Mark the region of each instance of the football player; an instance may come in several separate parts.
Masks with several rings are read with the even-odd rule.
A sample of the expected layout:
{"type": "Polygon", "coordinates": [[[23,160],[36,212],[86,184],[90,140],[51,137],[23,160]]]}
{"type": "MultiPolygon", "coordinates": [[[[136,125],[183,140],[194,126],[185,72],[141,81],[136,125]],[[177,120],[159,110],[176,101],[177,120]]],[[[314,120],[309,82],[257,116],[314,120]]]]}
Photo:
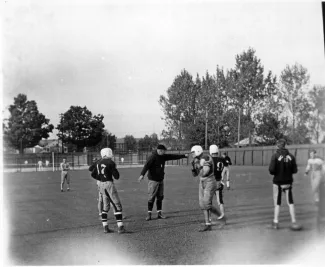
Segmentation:
{"type": "Polygon", "coordinates": [[[227,188],[229,191],[230,187],[230,165],[232,165],[232,164],[231,160],[229,156],[228,157],[226,152],[222,152],[224,153],[222,155],[225,160],[223,172],[222,177],[223,175],[223,181],[225,178],[226,182],[227,188]]]}
{"type": "Polygon", "coordinates": [[[214,176],[217,182],[217,190],[216,192],[217,200],[220,210],[221,214],[217,219],[219,220],[224,219],[225,221],[225,214],[223,196],[223,192],[224,186],[222,174],[224,167],[226,163],[224,158],[219,156],[219,150],[217,145],[214,144],[209,147],[209,152],[212,158],[214,166],[214,176]]]}
{"type": "Polygon", "coordinates": [[[200,207],[203,211],[205,222],[205,227],[199,231],[201,232],[208,231],[212,230],[211,225],[211,212],[217,214],[218,216],[222,215],[213,207],[212,202],[213,197],[216,192],[217,188],[217,182],[214,177],[213,162],[212,158],[208,155],[204,156],[202,147],[198,145],[191,147],[191,152],[193,160],[192,161],[192,173],[194,177],[199,177],[199,203],[200,207]]]}
{"type": "Polygon", "coordinates": [[[283,138],[277,141],[277,148],[276,153],[272,155],[271,161],[269,166],[269,170],[270,174],[274,176],[273,179],[273,188],[274,210],[274,219],[272,223],[272,228],[277,229],[279,228],[279,224],[278,220],[280,211],[282,192],[286,193],[287,202],[289,209],[292,224],[291,226],[291,230],[300,230],[303,228],[296,221],[295,213],[295,209],[292,190],[293,176],[298,171],[296,161],[294,156],[285,148],[286,142],[283,138]]]}
{"type": "Polygon", "coordinates": [[[91,171],[91,176],[96,179],[100,181],[99,186],[100,195],[103,199],[102,222],[104,229],[104,233],[113,232],[108,228],[107,215],[109,210],[111,205],[112,205],[117,223],[118,229],[119,234],[127,232],[126,231],[123,224],[122,205],[117,191],[114,182],[113,178],[117,180],[120,176],[115,163],[111,158],[113,157],[113,151],[109,148],[103,148],[100,153],[101,155],[101,159],[93,164],[89,167],[89,171],[91,171]]]}

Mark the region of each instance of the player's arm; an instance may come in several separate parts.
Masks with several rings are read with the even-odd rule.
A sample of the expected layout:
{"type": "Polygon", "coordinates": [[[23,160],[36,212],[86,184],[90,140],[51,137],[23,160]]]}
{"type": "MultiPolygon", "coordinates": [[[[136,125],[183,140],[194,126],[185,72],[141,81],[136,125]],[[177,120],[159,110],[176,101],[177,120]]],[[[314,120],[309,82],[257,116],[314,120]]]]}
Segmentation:
{"type": "Polygon", "coordinates": [[[120,177],[120,175],[116,167],[115,161],[112,165],[112,174],[114,178],[114,179],[118,180],[120,177]]]}
{"type": "Polygon", "coordinates": [[[63,163],[61,163],[60,166],[60,170],[63,171],[63,163]]]}
{"type": "Polygon", "coordinates": [[[231,165],[232,165],[232,164],[231,160],[229,156],[227,156],[228,164],[231,165]]]}
{"type": "Polygon", "coordinates": [[[271,160],[269,167],[269,172],[271,175],[275,175],[276,173],[276,155],[274,155],[276,154],[272,155],[271,160]]]}
{"type": "Polygon", "coordinates": [[[145,164],[140,174],[140,178],[139,176],[138,181],[141,181],[144,177],[147,171],[151,168],[154,163],[155,158],[154,155],[151,155],[145,164]]]}
{"type": "Polygon", "coordinates": [[[166,161],[175,160],[185,158],[189,157],[188,156],[188,154],[165,154],[164,156],[164,160],[166,161]]]}
{"type": "Polygon", "coordinates": [[[308,159],[307,164],[305,171],[305,175],[308,175],[309,171],[310,171],[311,167],[310,159],[308,159]]]}
{"type": "Polygon", "coordinates": [[[292,155],[290,155],[292,159],[292,173],[294,174],[298,172],[298,170],[295,157],[292,155]]]}

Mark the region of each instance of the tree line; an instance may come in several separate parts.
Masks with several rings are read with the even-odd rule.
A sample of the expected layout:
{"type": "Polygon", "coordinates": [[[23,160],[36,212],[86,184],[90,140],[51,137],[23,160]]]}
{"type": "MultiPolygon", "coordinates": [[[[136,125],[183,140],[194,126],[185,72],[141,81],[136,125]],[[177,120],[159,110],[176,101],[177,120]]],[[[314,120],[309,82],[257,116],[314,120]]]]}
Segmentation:
{"type": "Polygon", "coordinates": [[[165,139],[177,139],[182,148],[188,148],[195,144],[199,144],[206,147],[212,143],[217,144],[221,147],[226,147],[234,144],[247,137],[251,145],[254,136],[259,136],[258,143],[262,145],[274,145],[277,139],[285,138],[289,144],[307,144],[313,141],[325,143],[325,138],[320,135],[325,128],[325,122],[324,118],[325,110],[325,86],[315,85],[310,87],[310,76],[306,68],[296,62],[293,66],[286,65],[278,78],[270,71],[265,71],[260,59],[256,56],[256,52],[252,47],[235,56],[235,66],[227,71],[217,65],[215,73],[211,74],[207,71],[201,78],[198,73],[195,78],[184,68],[175,78],[165,95],[160,95],[159,102],[163,110],[166,129],[162,134],[165,139]]]}
{"type": "MultiPolygon", "coordinates": [[[[98,151],[104,147],[109,147],[115,150],[116,146],[117,137],[107,130],[103,122],[104,116],[100,114],[94,115],[87,107],[71,106],[66,112],[59,114],[61,120],[56,127],[58,131],[57,138],[63,142],[64,146],[68,147],[68,151],[82,151],[86,147],[88,151],[98,151]]],[[[36,101],[32,100],[28,100],[26,94],[18,94],[14,99],[14,103],[8,107],[9,114],[9,118],[3,120],[3,136],[4,146],[8,148],[13,148],[19,150],[22,154],[25,148],[37,146],[42,139],[47,139],[55,128],[48,118],[38,110],[36,101]]],[[[155,133],[150,136],[146,135],[138,141],[131,135],[124,136],[125,150],[152,150],[158,143],[158,137],[155,133]]]]}

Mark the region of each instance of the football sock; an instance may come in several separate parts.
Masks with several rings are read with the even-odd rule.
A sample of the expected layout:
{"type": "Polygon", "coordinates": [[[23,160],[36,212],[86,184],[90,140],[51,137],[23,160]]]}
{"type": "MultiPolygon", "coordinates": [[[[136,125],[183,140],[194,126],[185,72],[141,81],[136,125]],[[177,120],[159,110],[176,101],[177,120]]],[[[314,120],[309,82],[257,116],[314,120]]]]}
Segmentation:
{"type": "Polygon", "coordinates": [[[102,222],[103,226],[107,226],[108,225],[107,218],[107,211],[102,211],[102,216],[101,214],[102,220],[102,222]]]}

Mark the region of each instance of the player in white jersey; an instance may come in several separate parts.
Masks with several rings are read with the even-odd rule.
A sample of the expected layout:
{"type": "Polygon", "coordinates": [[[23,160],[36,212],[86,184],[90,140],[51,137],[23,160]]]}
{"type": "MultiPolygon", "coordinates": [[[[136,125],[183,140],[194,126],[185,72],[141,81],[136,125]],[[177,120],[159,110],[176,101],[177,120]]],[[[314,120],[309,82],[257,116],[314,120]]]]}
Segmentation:
{"type": "Polygon", "coordinates": [[[310,157],[308,160],[306,169],[305,174],[306,176],[310,171],[311,184],[314,200],[318,210],[317,213],[317,227],[320,234],[324,236],[325,230],[325,163],[323,159],[317,156],[315,149],[310,152],[310,157]]]}
{"type": "Polygon", "coordinates": [[[319,186],[322,181],[323,183],[324,177],[323,172],[325,168],[325,164],[323,159],[317,156],[316,151],[317,150],[312,150],[310,153],[310,157],[307,162],[307,166],[305,172],[306,177],[310,171],[310,174],[311,184],[314,200],[316,205],[318,205],[319,201],[319,186]]]}
{"type": "Polygon", "coordinates": [[[63,192],[63,186],[66,180],[67,184],[67,191],[70,191],[70,178],[68,172],[70,168],[70,166],[68,162],[67,163],[65,158],[63,158],[63,162],[60,164],[61,176],[61,192],[63,192]]]}

